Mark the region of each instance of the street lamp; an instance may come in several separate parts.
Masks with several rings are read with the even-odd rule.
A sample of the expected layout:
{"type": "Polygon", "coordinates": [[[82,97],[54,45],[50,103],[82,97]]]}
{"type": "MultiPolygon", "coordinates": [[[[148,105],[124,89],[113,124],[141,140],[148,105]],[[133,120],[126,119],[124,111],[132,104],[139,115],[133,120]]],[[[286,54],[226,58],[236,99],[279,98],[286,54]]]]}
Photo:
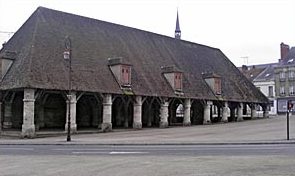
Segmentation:
{"type": "Polygon", "coordinates": [[[65,60],[69,61],[68,78],[68,96],[67,94],[68,102],[68,115],[67,113],[68,121],[67,140],[67,141],[71,141],[71,96],[72,86],[71,73],[72,69],[71,64],[71,41],[69,37],[67,36],[66,35],[65,42],[65,49],[63,53],[63,56],[65,60]]]}

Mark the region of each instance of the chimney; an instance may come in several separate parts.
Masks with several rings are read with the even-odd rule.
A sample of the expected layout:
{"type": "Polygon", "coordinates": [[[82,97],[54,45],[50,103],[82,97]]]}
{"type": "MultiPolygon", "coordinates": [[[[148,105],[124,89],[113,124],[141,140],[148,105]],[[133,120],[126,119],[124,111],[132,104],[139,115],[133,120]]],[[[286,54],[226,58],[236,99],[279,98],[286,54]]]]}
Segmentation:
{"type": "Polygon", "coordinates": [[[280,45],[281,56],[281,60],[285,59],[288,53],[289,53],[289,49],[290,49],[289,45],[287,45],[282,42],[280,45]]]}
{"type": "Polygon", "coordinates": [[[248,69],[249,68],[245,65],[242,65],[242,71],[247,71],[248,69]]]}

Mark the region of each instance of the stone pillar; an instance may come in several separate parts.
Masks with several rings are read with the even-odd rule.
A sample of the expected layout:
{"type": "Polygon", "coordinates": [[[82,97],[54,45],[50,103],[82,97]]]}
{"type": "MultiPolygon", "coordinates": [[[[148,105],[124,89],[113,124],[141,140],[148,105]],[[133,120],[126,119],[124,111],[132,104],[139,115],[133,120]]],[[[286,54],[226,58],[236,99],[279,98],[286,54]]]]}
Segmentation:
{"type": "Polygon", "coordinates": [[[2,114],[2,102],[0,102],[0,133],[1,135],[2,127],[2,117],[3,119],[2,114]]]}
{"type": "Polygon", "coordinates": [[[210,114],[211,109],[211,105],[213,105],[213,102],[211,101],[207,101],[205,105],[204,106],[204,113],[203,124],[211,124],[211,119],[210,121],[211,112],[210,114]]]}
{"type": "Polygon", "coordinates": [[[35,118],[38,118],[34,121],[36,121],[35,128],[36,131],[41,130],[39,129],[45,126],[44,121],[44,104],[43,106],[42,102],[38,102],[40,103],[35,103],[36,114],[35,118]]]}
{"type": "Polygon", "coordinates": [[[238,122],[243,121],[243,116],[242,118],[243,112],[243,103],[240,103],[238,107],[238,113],[237,120],[238,122]]]}
{"type": "Polygon", "coordinates": [[[165,100],[165,101],[161,103],[160,114],[160,128],[167,128],[168,126],[168,112],[169,102],[165,100]]]}
{"type": "Polygon", "coordinates": [[[12,103],[10,102],[5,102],[4,105],[4,114],[3,125],[3,129],[7,129],[12,127],[12,103]]]}
{"type": "Polygon", "coordinates": [[[190,113],[191,115],[191,108],[190,110],[191,106],[191,100],[189,99],[185,99],[184,104],[184,113],[183,126],[190,126],[191,124],[190,113]]]}
{"type": "Polygon", "coordinates": [[[102,131],[105,132],[112,131],[112,96],[111,94],[107,94],[104,96],[103,103],[103,122],[101,126],[102,131]]]}
{"type": "Polygon", "coordinates": [[[24,139],[25,137],[29,138],[33,138],[35,135],[34,115],[35,101],[35,90],[33,89],[24,89],[23,109],[23,118],[22,131],[21,135],[24,139]]]}
{"type": "Polygon", "coordinates": [[[142,97],[140,96],[136,96],[135,99],[134,106],[133,111],[134,109],[133,118],[133,128],[136,129],[141,129],[142,127],[142,97]]]}
{"type": "Polygon", "coordinates": [[[251,119],[256,119],[257,117],[256,105],[252,105],[251,108],[251,119]]]}
{"type": "MultiPolygon", "coordinates": [[[[71,127],[70,125],[71,129],[71,133],[75,133],[77,132],[76,115],[76,107],[77,101],[76,96],[76,92],[71,92],[70,99],[70,117],[71,127]]],[[[66,114],[67,114],[66,118],[65,131],[69,130],[68,129],[68,121],[69,105],[69,101],[66,101],[67,105],[67,109],[66,114]]]]}
{"type": "Polygon", "coordinates": [[[263,118],[268,118],[269,116],[269,112],[267,107],[266,105],[263,109],[263,118]]]}
{"type": "Polygon", "coordinates": [[[129,109],[127,104],[122,105],[124,106],[123,108],[124,110],[124,114],[123,112],[124,116],[124,126],[125,128],[129,128],[129,109]]]}
{"type": "Polygon", "coordinates": [[[92,106],[92,110],[93,116],[91,124],[92,126],[100,128],[101,123],[99,123],[99,110],[98,105],[97,107],[94,103],[92,106]]]}
{"type": "Polygon", "coordinates": [[[228,102],[225,102],[223,108],[222,113],[222,117],[221,121],[225,123],[228,122],[228,113],[229,107],[228,106],[228,102]]]}
{"type": "Polygon", "coordinates": [[[152,125],[152,118],[154,114],[152,110],[152,106],[150,105],[148,105],[147,118],[147,127],[151,127],[152,125]]]}

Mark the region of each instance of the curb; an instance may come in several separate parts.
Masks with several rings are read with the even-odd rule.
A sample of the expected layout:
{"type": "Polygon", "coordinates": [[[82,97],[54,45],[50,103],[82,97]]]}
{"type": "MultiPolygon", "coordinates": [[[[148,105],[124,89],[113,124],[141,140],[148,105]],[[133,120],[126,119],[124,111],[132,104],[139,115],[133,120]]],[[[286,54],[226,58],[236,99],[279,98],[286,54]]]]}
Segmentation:
{"type": "Polygon", "coordinates": [[[74,141],[70,142],[66,142],[66,141],[63,143],[60,142],[56,143],[0,143],[0,147],[2,145],[90,145],[109,146],[143,146],[166,145],[178,145],[176,146],[182,145],[186,146],[191,145],[282,145],[295,144],[295,141],[291,141],[289,142],[285,141],[277,142],[215,142],[209,143],[211,142],[205,143],[74,143],[74,141]]]}

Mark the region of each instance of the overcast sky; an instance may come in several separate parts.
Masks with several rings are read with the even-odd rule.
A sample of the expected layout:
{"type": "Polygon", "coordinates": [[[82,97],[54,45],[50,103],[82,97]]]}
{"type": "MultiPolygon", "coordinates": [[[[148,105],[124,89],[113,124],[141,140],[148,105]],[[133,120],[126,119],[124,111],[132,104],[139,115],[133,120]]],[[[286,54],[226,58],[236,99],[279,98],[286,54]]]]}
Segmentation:
{"type": "Polygon", "coordinates": [[[168,36],[174,37],[177,7],[179,11],[180,25],[182,33],[182,39],[193,42],[210,46],[221,49],[236,66],[240,66],[243,64],[255,64],[277,62],[280,56],[280,43],[283,42],[291,46],[295,46],[295,0],[0,0],[0,43],[7,41],[12,34],[4,32],[16,32],[35,10],[39,6],[45,7],[67,12],[136,28],[168,36]]]}

